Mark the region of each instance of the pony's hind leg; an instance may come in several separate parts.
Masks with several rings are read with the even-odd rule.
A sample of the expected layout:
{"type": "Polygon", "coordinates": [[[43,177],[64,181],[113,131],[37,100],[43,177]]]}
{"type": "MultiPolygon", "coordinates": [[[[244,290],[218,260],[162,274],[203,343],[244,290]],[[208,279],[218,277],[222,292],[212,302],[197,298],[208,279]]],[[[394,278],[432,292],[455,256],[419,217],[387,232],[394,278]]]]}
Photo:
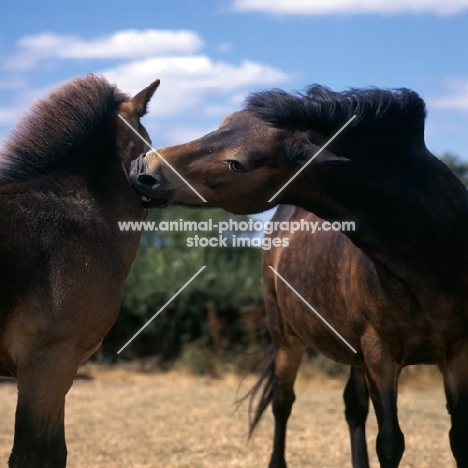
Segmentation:
{"type": "Polygon", "coordinates": [[[286,428],[288,419],[290,415],[295,398],[294,389],[294,384],[302,359],[303,354],[305,350],[305,345],[297,340],[289,340],[288,346],[283,345],[277,348],[275,364],[275,376],[273,384],[273,395],[272,408],[275,422],[273,450],[270,461],[269,468],[286,468],[285,454],[286,434],[286,428]]]}
{"type": "Polygon", "coordinates": [[[56,349],[52,351],[42,352],[36,349],[34,356],[30,356],[26,363],[19,366],[18,371],[18,399],[15,420],[15,431],[13,448],[9,460],[9,468],[64,468],[66,464],[67,453],[64,434],[64,413],[65,397],[73,382],[80,360],[68,349],[56,349]]]}
{"type": "Polygon", "coordinates": [[[351,373],[344,392],[345,414],[349,429],[351,445],[352,462],[353,468],[369,468],[368,453],[367,448],[365,428],[369,405],[369,396],[365,376],[365,370],[360,368],[351,367],[351,373]]]}
{"type": "Polygon", "coordinates": [[[457,464],[458,468],[468,468],[468,369],[467,365],[468,359],[468,343],[466,345],[458,349],[457,353],[451,357],[450,362],[442,368],[447,404],[447,408],[451,418],[451,428],[449,434],[451,449],[457,464]]]}

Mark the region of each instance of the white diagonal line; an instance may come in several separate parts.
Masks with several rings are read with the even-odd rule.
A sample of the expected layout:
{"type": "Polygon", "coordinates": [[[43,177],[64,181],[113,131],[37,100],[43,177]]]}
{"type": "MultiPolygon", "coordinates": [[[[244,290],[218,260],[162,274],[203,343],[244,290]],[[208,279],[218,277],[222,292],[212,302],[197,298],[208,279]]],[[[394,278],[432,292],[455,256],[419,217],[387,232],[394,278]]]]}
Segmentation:
{"type": "Polygon", "coordinates": [[[146,143],[151,150],[156,153],[157,156],[164,161],[175,174],[195,193],[203,202],[208,202],[204,198],[185,178],[165,159],[162,156],[157,150],[153,148],[151,144],[135,129],[133,127],[121,114],[118,114],[119,118],[145,143],[146,143]]]}
{"type": "Polygon", "coordinates": [[[152,316],[140,329],[116,354],[119,354],[139,335],[168,305],[172,302],[174,298],[182,292],[201,272],[207,266],[202,266],[198,271],[198,272],[191,277],[165,304],[159,309],[157,313],[152,316]]]}
{"type": "Polygon", "coordinates": [[[357,350],[339,333],[336,330],[327,320],[323,318],[319,312],[309,304],[299,292],[281,275],[271,266],[268,267],[290,288],[307,306],[309,308],[313,311],[320,320],[324,323],[355,353],[357,353],[357,350]]]}
{"type": "Polygon", "coordinates": [[[289,185],[312,161],[340,134],[356,117],[354,114],[346,123],[346,124],[341,127],[317,152],[314,156],[310,159],[280,188],[267,202],[272,202],[275,197],[281,192],[283,191],[285,187],[289,185]]]}

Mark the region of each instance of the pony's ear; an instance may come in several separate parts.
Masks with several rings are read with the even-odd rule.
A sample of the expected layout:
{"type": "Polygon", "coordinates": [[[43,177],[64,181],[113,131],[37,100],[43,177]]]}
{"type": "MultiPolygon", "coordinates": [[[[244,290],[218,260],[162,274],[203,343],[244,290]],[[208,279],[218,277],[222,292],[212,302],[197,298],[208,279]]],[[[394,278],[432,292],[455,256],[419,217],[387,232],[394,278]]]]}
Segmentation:
{"type": "Polygon", "coordinates": [[[150,85],[141,91],[136,95],[132,98],[131,103],[132,109],[138,117],[144,116],[147,112],[147,105],[151,99],[154,94],[160,83],[159,78],[150,85]]]}
{"type": "Polygon", "coordinates": [[[347,158],[338,155],[313,143],[306,132],[297,132],[290,135],[285,143],[286,155],[287,161],[303,166],[304,164],[308,164],[316,166],[349,164],[351,161],[347,158]],[[314,160],[310,162],[312,158],[314,160]]]}
{"type": "Polygon", "coordinates": [[[308,162],[312,157],[314,161],[310,164],[317,165],[340,165],[352,163],[350,159],[340,156],[326,149],[322,149],[321,147],[309,142],[307,143],[306,151],[307,157],[301,163],[302,165],[308,162]]]}

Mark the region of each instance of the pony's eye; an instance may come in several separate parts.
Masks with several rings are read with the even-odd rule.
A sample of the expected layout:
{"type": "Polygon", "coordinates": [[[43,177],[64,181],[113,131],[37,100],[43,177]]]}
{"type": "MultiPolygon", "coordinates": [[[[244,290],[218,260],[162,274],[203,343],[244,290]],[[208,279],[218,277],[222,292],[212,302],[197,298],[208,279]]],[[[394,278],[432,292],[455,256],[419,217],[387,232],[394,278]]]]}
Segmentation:
{"type": "Polygon", "coordinates": [[[239,162],[235,160],[228,160],[229,169],[234,172],[240,173],[244,173],[247,172],[247,171],[243,165],[239,162]]]}

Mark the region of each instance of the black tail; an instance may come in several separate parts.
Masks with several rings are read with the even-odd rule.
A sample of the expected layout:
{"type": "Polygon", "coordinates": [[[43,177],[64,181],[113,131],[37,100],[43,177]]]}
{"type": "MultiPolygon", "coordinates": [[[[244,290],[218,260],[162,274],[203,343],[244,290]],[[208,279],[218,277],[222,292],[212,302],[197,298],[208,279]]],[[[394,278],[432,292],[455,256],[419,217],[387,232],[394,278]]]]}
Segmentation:
{"type": "Polygon", "coordinates": [[[249,398],[249,405],[248,409],[249,415],[249,433],[248,438],[250,439],[265,410],[272,401],[273,397],[275,382],[275,364],[277,351],[275,346],[272,343],[265,351],[263,355],[257,364],[264,363],[264,368],[258,380],[255,384],[241,400],[241,402],[249,398]],[[261,394],[256,404],[256,408],[254,408],[256,397],[261,390],[261,394]]]}

